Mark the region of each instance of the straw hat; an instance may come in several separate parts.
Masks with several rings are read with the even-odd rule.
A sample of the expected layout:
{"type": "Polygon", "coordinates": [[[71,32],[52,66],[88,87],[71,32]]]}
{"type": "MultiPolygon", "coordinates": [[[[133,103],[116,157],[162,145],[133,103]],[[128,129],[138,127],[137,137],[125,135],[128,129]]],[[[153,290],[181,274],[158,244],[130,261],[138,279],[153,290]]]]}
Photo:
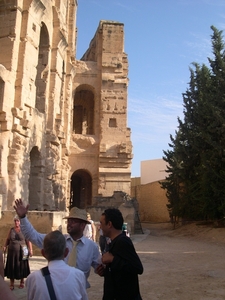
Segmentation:
{"type": "Polygon", "coordinates": [[[77,208],[78,207],[74,207],[70,210],[69,215],[69,216],[62,218],[65,219],[74,218],[79,219],[86,222],[86,223],[91,224],[87,219],[87,212],[85,210],[77,208]]]}

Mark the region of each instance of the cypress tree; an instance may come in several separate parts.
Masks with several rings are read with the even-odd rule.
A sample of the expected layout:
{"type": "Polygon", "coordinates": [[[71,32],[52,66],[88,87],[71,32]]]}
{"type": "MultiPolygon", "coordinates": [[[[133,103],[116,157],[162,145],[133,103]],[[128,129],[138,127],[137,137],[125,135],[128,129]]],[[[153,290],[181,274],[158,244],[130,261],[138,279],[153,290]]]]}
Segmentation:
{"type": "Polygon", "coordinates": [[[212,220],[223,218],[225,211],[225,54],[222,33],[212,26],[213,33],[211,37],[212,41],[212,47],[214,58],[209,60],[209,66],[193,63],[193,68],[190,68],[190,78],[189,87],[183,95],[184,116],[183,121],[178,117],[178,130],[175,134],[174,138],[171,136],[170,150],[164,152],[163,158],[168,164],[166,181],[162,183],[162,188],[166,189],[169,204],[167,205],[171,216],[176,216],[188,219],[199,219],[212,220]]]}

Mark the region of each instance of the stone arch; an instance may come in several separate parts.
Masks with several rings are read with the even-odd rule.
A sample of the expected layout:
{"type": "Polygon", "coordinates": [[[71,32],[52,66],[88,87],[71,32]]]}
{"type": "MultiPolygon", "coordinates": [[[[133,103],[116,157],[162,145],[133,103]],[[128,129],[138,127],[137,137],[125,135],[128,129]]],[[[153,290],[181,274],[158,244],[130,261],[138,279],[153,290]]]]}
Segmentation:
{"type": "Polygon", "coordinates": [[[34,147],[33,147],[30,153],[30,171],[28,187],[29,187],[29,201],[30,209],[33,210],[42,210],[43,188],[43,169],[40,151],[39,151],[37,146],[36,146],[34,147]]]}
{"type": "Polygon", "coordinates": [[[49,36],[48,31],[46,26],[43,22],[42,24],[40,34],[39,47],[38,58],[37,73],[35,82],[36,88],[36,97],[35,108],[37,108],[40,112],[45,113],[46,93],[47,83],[47,79],[49,71],[48,61],[49,59],[49,36]]]}
{"type": "Polygon", "coordinates": [[[86,170],[80,169],[79,169],[72,174],[71,179],[71,191],[70,208],[75,206],[83,209],[92,204],[92,178],[90,174],[86,170]]]}
{"type": "Polygon", "coordinates": [[[81,85],[76,89],[74,97],[73,121],[73,130],[75,134],[94,135],[94,114],[95,98],[94,93],[91,87],[92,86],[85,85],[81,85]]]}

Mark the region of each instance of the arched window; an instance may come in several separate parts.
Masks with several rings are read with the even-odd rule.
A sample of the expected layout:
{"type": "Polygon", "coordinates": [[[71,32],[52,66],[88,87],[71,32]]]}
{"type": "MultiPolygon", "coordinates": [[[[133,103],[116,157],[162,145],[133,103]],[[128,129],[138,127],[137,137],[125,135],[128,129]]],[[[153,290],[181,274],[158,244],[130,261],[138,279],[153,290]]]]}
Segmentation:
{"type": "Polygon", "coordinates": [[[4,93],[5,83],[2,79],[1,77],[0,79],[0,112],[3,111],[3,101],[4,93]]]}
{"type": "Polygon", "coordinates": [[[84,89],[83,89],[76,91],[74,99],[74,104],[73,125],[73,130],[76,134],[93,135],[94,133],[94,95],[92,91],[84,89]]]}
{"type": "Polygon", "coordinates": [[[40,35],[39,50],[38,57],[37,74],[35,82],[36,88],[36,99],[35,106],[40,112],[44,113],[45,112],[46,92],[47,80],[49,69],[48,71],[49,47],[49,37],[46,25],[43,22],[42,25],[40,35]]]}

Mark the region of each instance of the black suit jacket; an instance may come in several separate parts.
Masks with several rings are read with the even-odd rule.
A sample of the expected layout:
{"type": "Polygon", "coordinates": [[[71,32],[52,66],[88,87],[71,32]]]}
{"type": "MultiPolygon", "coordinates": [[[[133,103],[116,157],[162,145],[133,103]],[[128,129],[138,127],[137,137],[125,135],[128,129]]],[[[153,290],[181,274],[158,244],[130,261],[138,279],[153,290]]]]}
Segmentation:
{"type": "Polygon", "coordinates": [[[107,265],[105,270],[104,279],[104,291],[103,300],[136,300],[141,299],[139,288],[138,274],[143,274],[143,267],[139,257],[136,252],[132,242],[130,238],[125,235],[126,234],[120,233],[111,243],[109,247],[109,251],[114,257],[112,263],[107,265]]]}

